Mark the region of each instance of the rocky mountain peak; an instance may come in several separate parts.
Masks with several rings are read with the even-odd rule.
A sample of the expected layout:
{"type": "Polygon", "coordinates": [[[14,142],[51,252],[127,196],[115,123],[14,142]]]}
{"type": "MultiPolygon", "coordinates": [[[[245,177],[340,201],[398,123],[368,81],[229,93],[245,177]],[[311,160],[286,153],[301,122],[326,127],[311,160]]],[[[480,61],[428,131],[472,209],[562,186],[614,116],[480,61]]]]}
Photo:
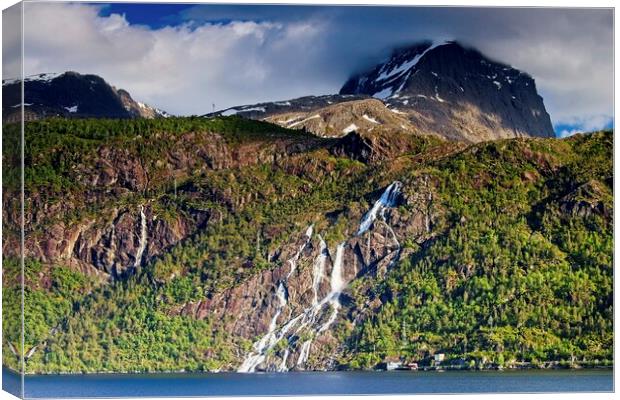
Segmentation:
{"type": "Polygon", "coordinates": [[[347,81],[340,91],[340,94],[364,94],[383,99],[402,89],[403,85],[411,74],[419,61],[429,50],[436,46],[431,42],[424,42],[409,46],[395,49],[389,59],[385,62],[375,66],[367,72],[354,76],[347,81]]]}
{"type": "MultiPolygon", "coordinates": [[[[167,113],[134,100],[126,90],[115,88],[99,76],[91,74],[82,74],[72,71],[61,73],[45,73],[24,77],[24,107],[29,119],[37,119],[55,116],[67,117],[124,118],[148,118],[167,117],[167,113]]],[[[20,113],[21,99],[21,79],[7,79],[2,82],[3,110],[4,122],[11,122],[17,116],[17,120],[21,119],[20,113]]]]}
{"type": "Polygon", "coordinates": [[[349,79],[340,90],[340,94],[369,95],[384,100],[388,106],[408,113],[413,121],[428,131],[436,132],[450,139],[464,139],[472,142],[509,137],[534,136],[553,137],[554,133],[550,118],[544,106],[543,100],[537,92],[535,82],[531,76],[507,65],[491,60],[475,49],[466,47],[457,42],[424,43],[397,49],[387,61],[349,79]]]}

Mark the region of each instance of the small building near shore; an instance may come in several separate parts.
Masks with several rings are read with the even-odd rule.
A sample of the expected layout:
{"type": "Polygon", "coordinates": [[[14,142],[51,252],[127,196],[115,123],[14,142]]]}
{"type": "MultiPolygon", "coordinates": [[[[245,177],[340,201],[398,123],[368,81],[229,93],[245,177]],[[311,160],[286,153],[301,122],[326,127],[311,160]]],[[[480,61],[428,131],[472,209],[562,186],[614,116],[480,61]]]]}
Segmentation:
{"type": "Polygon", "coordinates": [[[398,357],[387,357],[383,360],[384,361],[378,365],[379,369],[390,371],[398,369],[400,369],[403,367],[403,363],[401,361],[398,357]]]}

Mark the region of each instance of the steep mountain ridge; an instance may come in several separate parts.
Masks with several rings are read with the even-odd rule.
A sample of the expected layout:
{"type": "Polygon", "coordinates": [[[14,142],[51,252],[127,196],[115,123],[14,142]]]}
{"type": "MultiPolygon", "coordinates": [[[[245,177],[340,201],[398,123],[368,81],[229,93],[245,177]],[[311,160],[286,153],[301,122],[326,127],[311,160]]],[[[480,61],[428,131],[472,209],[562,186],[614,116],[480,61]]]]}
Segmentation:
{"type": "MultiPolygon", "coordinates": [[[[82,118],[86,117],[103,118],[157,118],[169,116],[165,112],[134,100],[128,92],[122,89],[116,89],[99,76],[90,74],[84,75],[71,71],[61,73],[46,73],[29,76],[24,79],[24,113],[26,121],[57,116],[68,118],[82,118]]],[[[3,81],[2,87],[3,105],[3,122],[11,122],[21,120],[21,79],[8,79],[3,81]]]]}
{"type": "Polygon", "coordinates": [[[395,49],[389,59],[383,63],[377,65],[364,73],[351,77],[343,86],[340,91],[340,94],[366,94],[381,99],[385,99],[403,90],[409,77],[414,73],[416,66],[425,54],[444,43],[423,42],[421,43],[395,49]]]}

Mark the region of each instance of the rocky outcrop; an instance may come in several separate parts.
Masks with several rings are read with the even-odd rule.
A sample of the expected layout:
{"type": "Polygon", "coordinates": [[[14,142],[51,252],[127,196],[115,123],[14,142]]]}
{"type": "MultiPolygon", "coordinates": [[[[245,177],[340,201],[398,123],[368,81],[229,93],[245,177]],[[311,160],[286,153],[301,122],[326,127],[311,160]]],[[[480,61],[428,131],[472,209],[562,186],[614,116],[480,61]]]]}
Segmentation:
{"type": "Polygon", "coordinates": [[[133,208],[125,207],[109,209],[105,218],[82,221],[77,224],[58,222],[45,229],[40,233],[33,233],[26,235],[25,248],[26,257],[37,259],[45,263],[60,263],[77,269],[87,274],[117,279],[141,266],[157,255],[162,254],[172,246],[196,232],[208,222],[210,213],[195,210],[190,213],[181,213],[174,218],[165,219],[158,216],[151,205],[147,205],[133,208]]]}
{"type": "Polygon", "coordinates": [[[291,129],[302,129],[323,137],[342,137],[354,131],[358,132],[371,133],[377,131],[390,131],[408,133],[416,132],[415,127],[411,124],[406,116],[395,112],[386,107],[379,99],[365,99],[363,100],[347,101],[307,112],[301,111],[283,113],[264,118],[265,120],[291,129]]]}
{"type": "Polygon", "coordinates": [[[321,96],[309,96],[283,101],[268,102],[249,105],[237,106],[206,114],[205,117],[226,116],[235,115],[250,119],[262,120],[273,116],[291,113],[306,113],[321,109],[339,103],[366,99],[370,96],[362,95],[325,95],[321,96]]]}
{"type": "Polygon", "coordinates": [[[332,154],[342,157],[349,157],[358,161],[367,162],[376,161],[382,157],[373,146],[371,140],[365,138],[357,132],[352,132],[340,140],[337,145],[333,146],[331,149],[332,154]]]}
{"type": "Polygon", "coordinates": [[[579,186],[574,190],[562,197],[559,201],[559,209],[565,217],[578,217],[587,218],[596,215],[603,217],[604,221],[613,221],[613,211],[604,204],[609,203],[602,199],[613,200],[613,194],[601,183],[595,180],[591,180],[579,186]]]}

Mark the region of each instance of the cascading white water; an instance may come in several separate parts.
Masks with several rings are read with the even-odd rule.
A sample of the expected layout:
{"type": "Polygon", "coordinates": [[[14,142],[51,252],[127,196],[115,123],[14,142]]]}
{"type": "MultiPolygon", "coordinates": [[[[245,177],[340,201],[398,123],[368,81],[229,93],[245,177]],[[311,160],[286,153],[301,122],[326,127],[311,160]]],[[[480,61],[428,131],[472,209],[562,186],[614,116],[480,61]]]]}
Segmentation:
{"type": "Polygon", "coordinates": [[[136,252],[134,266],[136,268],[140,266],[142,260],[143,254],[146,248],[148,239],[147,238],[147,224],[146,217],[144,213],[144,208],[141,204],[140,207],[141,229],[138,248],[136,252]]]}
{"type": "Polygon", "coordinates": [[[342,275],[343,269],[343,258],[345,242],[342,242],[337,246],[336,255],[332,270],[331,279],[331,290],[327,297],[332,309],[332,313],[329,318],[319,329],[316,333],[321,333],[327,330],[335,321],[337,317],[339,309],[341,305],[339,299],[342,291],[346,285],[342,275]]]}
{"type": "Polygon", "coordinates": [[[256,368],[263,362],[266,356],[266,351],[277,343],[278,340],[276,336],[277,325],[277,321],[287,303],[286,294],[286,290],[282,282],[280,282],[277,289],[276,294],[279,304],[271,320],[267,334],[265,335],[258,341],[253,344],[254,351],[249,354],[238,369],[238,372],[254,372],[256,368]]]}
{"type": "MultiPolygon", "coordinates": [[[[280,303],[270,323],[269,330],[263,337],[253,344],[254,351],[247,355],[242,365],[238,368],[238,372],[254,372],[257,367],[266,359],[266,353],[278,343],[302,316],[302,315],[289,320],[278,332],[277,321],[287,304],[286,293],[286,289],[283,282],[280,281],[276,292],[276,296],[280,303]]],[[[286,279],[287,283],[291,275],[295,272],[299,258],[306,247],[310,243],[313,233],[313,225],[309,225],[305,232],[306,239],[292,258],[288,260],[291,267],[286,279]]],[[[285,356],[283,361],[284,367],[281,364],[279,369],[286,368],[286,361],[289,352],[288,347],[285,351],[285,356]]]]}
{"type": "Polygon", "coordinates": [[[334,265],[332,270],[331,279],[331,296],[339,295],[343,288],[345,287],[346,283],[344,282],[342,273],[343,271],[343,257],[345,242],[341,242],[337,247],[334,265]]]}
{"type": "Polygon", "coordinates": [[[307,340],[302,344],[299,357],[296,364],[297,366],[301,366],[306,364],[309,357],[310,352],[311,340],[307,340]]]}
{"type": "MultiPolygon", "coordinates": [[[[272,319],[268,333],[253,345],[254,351],[248,355],[237,372],[253,372],[264,361],[269,350],[275,346],[282,339],[288,339],[289,333],[295,326],[300,324],[293,334],[298,333],[301,329],[309,325],[317,324],[319,313],[328,303],[332,312],[327,321],[321,325],[312,329],[317,334],[324,332],[335,322],[340,305],[339,298],[341,292],[346,285],[343,275],[343,262],[345,241],[337,246],[336,255],[330,279],[330,291],[323,299],[289,320],[280,328],[276,328],[277,320],[286,304],[284,287],[281,282],[278,291],[281,305],[272,319]]],[[[312,340],[308,340],[302,346],[300,356],[297,361],[297,365],[303,365],[308,358],[312,340]]],[[[314,263],[323,264],[325,261],[320,259],[328,256],[327,247],[321,237],[322,244],[321,251],[314,263]]],[[[279,366],[278,371],[287,371],[286,363],[290,352],[288,348],[284,352],[283,359],[279,366]]],[[[325,269],[323,265],[317,269],[325,269]]]]}
{"type": "Polygon", "coordinates": [[[395,206],[402,187],[402,183],[398,181],[395,181],[388,186],[379,199],[375,202],[373,206],[364,216],[361,221],[357,235],[360,235],[366,232],[370,228],[380,212],[387,208],[395,206]]]}
{"type": "Polygon", "coordinates": [[[315,260],[313,264],[313,306],[318,305],[318,292],[322,281],[324,277],[325,266],[328,256],[327,246],[323,238],[319,235],[320,246],[319,250],[319,254],[315,260]]]}
{"type": "MultiPolygon", "coordinates": [[[[238,370],[240,372],[254,372],[257,367],[265,361],[267,354],[280,340],[285,339],[290,342],[291,335],[296,335],[303,329],[307,328],[313,333],[312,337],[302,343],[296,363],[297,368],[304,366],[309,358],[313,340],[318,336],[329,330],[338,318],[338,314],[341,307],[340,296],[348,283],[344,276],[344,262],[346,241],[337,245],[330,278],[330,292],[319,301],[319,290],[322,282],[325,278],[325,268],[329,253],[327,245],[319,234],[319,253],[313,262],[312,281],[312,304],[301,313],[291,318],[277,329],[277,320],[286,304],[286,299],[278,309],[267,334],[254,345],[254,352],[248,355],[238,370]],[[329,316],[325,319],[326,313],[331,310],[329,316]],[[294,332],[290,333],[295,326],[294,332]]],[[[379,215],[385,220],[385,209],[395,206],[403,184],[395,180],[386,189],[370,210],[363,216],[357,236],[369,230],[379,215]]],[[[300,256],[311,241],[313,233],[313,226],[309,226],[305,232],[306,240],[289,261],[290,270],[286,277],[285,282],[295,273],[300,256]]],[[[280,371],[286,371],[288,358],[291,354],[288,346],[284,351],[281,362],[276,369],[280,371]]],[[[394,240],[400,251],[400,245],[394,232],[388,224],[394,240]]]]}
{"type": "Polygon", "coordinates": [[[285,352],[281,363],[279,367],[278,368],[278,372],[285,372],[288,370],[287,366],[287,362],[290,351],[287,346],[287,349],[286,347],[285,352]]]}
{"type": "Polygon", "coordinates": [[[277,289],[276,296],[280,303],[280,308],[282,308],[287,305],[286,290],[282,282],[280,282],[277,289]]]}

